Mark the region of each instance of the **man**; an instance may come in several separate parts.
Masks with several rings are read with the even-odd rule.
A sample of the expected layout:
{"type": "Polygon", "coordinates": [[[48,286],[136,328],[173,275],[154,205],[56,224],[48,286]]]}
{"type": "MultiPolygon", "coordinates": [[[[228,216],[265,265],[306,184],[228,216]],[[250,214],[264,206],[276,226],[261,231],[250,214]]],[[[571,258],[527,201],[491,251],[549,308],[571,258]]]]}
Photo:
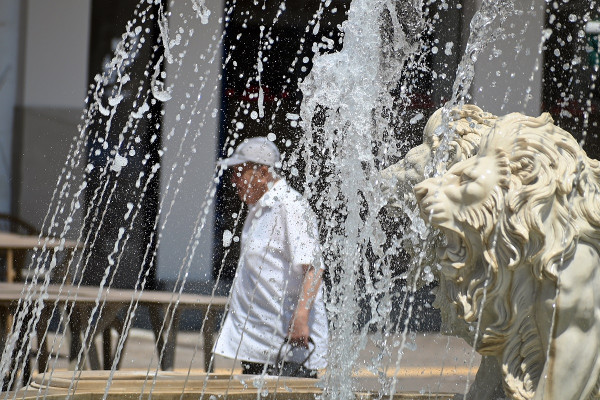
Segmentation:
{"type": "Polygon", "coordinates": [[[315,216],[306,201],[275,172],[275,168],[280,162],[280,155],[276,146],[265,137],[247,139],[238,146],[230,157],[219,162],[221,166],[232,169],[232,183],[236,188],[239,198],[250,207],[241,236],[241,251],[235,278],[233,283],[229,311],[214,349],[215,354],[242,361],[243,373],[254,374],[265,373],[316,377],[317,370],[325,367],[328,338],[327,323],[321,285],[322,267],[315,216]],[[283,357],[288,366],[298,366],[293,370],[280,368],[283,357]]]}

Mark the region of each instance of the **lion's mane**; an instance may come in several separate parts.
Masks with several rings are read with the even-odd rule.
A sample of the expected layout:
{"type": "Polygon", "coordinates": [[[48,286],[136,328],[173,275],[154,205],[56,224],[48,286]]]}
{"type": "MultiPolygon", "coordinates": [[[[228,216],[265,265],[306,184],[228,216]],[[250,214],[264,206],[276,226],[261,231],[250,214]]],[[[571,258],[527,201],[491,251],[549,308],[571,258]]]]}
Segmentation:
{"type": "Polygon", "coordinates": [[[484,153],[494,152],[499,159],[499,172],[503,177],[491,196],[481,205],[460,213],[456,218],[459,224],[471,227],[473,232],[479,232],[485,267],[472,265],[477,254],[467,254],[463,265],[444,278],[443,287],[467,322],[474,324],[481,315],[481,307],[485,307],[487,315],[493,315],[492,320],[481,321],[481,334],[476,349],[483,355],[501,355],[506,390],[516,399],[528,399],[532,397],[541,374],[546,355],[539,337],[550,332],[538,332],[534,320],[536,303],[533,298],[537,285],[543,280],[556,286],[560,269],[574,254],[579,242],[585,242],[600,252],[600,163],[587,157],[577,141],[567,132],[554,125],[551,117],[547,112],[536,118],[514,113],[502,117],[481,142],[481,148],[484,153]]]}
{"type": "Polygon", "coordinates": [[[445,125],[443,113],[447,111],[443,108],[438,109],[429,119],[424,129],[424,140],[431,140],[430,146],[433,152],[445,152],[445,148],[448,147],[450,151],[450,158],[446,169],[458,162],[476,155],[479,149],[481,138],[486,135],[494,125],[498,117],[492,114],[485,112],[475,105],[467,104],[459,108],[450,109],[447,121],[445,125]],[[443,137],[448,137],[449,141],[447,145],[441,142],[443,137]],[[444,130],[449,131],[450,135],[444,135],[444,130]]]}

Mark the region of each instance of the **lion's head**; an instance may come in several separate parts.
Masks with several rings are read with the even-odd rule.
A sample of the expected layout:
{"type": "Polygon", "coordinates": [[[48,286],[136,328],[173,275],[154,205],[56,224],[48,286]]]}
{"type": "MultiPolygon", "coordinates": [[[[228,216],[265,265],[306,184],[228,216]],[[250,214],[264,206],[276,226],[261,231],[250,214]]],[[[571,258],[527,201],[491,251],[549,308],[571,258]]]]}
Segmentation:
{"type": "MultiPolygon", "coordinates": [[[[556,285],[559,268],[573,255],[578,242],[586,242],[600,252],[600,165],[598,161],[588,158],[575,139],[567,132],[554,125],[549,113],[536,118],[515,113],[500,118],[483,138],[477,155],[454,164],[443,176],[427,179],[414,187],[423,219],[444,233],[446,245],[437,252],[441,273],[441,296],[454,307],[459,317],[472,324],[479,324],[481,333],[476,344],[477,350],[484,355],[500,355],[509,364],[519,356],[505,351],[515,337],[522,341],[534,310],[533,294],[539,281],[556,285]]],[[[535,380],[540,371],[520,371],[519,363],[515,362],[515,369],[506,374],[520,375],[524,384],[535,380]]],[[[536,346],[536,357],[543,357],[536,346]]]]}
{"type": "Polygon", "coordinates": [[[388,200],[388,208],[394,211],[401,211],[405,206],[405,198],[412,195],[413,186],[432,174],[435,169],[439,169],[441,164],[447,168],[448,166],[477,154],[482,136],[486,134],[493,125],[497,117],[482,110],[478,107],[473,105],[465,105],[460,108],[453,109],[449,111],[443,108],[438,109],[428,120],[423,132],[423,143],[409,150],[406,154],[404,159],[382,171],[382,189],[388,200]],[[444,138],[448,139],[445,143],[444,138]]]}

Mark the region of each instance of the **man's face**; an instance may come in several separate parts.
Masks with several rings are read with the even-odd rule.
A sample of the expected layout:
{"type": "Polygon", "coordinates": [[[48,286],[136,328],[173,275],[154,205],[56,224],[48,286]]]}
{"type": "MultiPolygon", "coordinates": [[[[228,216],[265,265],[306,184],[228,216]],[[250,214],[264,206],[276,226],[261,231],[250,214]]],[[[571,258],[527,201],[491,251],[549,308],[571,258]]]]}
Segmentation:
{"type": "Polygon", "coordinates": [[[233,172],[232,177],[232,182],[236,188],[238,196],[241,200],[247,204],[255,204],[265,192],[267,179],[266,179],[265,174],[267,167],[249,163],[243,163],[245,164],[236,165],[232,167],[233,172]]]}

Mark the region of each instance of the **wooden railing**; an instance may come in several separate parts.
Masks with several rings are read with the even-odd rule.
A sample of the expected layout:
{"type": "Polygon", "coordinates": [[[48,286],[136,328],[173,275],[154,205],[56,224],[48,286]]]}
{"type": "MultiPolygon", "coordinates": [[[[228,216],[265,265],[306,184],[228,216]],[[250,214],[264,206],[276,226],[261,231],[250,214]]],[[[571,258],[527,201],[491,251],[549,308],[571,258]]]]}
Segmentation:
{"type": "MultiPolygon", "coordinates": [[[[149,307],[151,316],[160,319],[153,326],[156,343],[156,347],[159,352],[164,348],[161,366],[162,370],[172,370],[175,362],[175,348],[181,314],[185,309],[201,310],[204,317],[203,337],[204,341],[204,358],[205,370],[209,371],[210,352],[213,346],[213,336],[216,326],[216,317],[226,309],[227,297],[219,296],[215,297],[185,293],[176,293],[150,290],[139,292],[133,290],[113,289],[101,289],[90,286],[51,285],[41,294],[38,287],[30,287],[21,283],[0,283],[0,313],[15,314],[20,299],[27,293],[32,293],[30,298],[34,302],[41,298],[43,299],[42,315],[37,325],[38,331],[38,338],[42,338],[52,313],[64,309],[74,308],[68,323],[71,333],[70,360],[76,360],[82,345],[81,336],[87,327],[89,318],[97,303],[102,305],[102,315],[96,320],[95,334],[104,333],[112,327],[123,330],[122,322],[116,322],[117,314],[123,309],[137,302],[139,306],[149,307]],[[161,332],[162,321],[166,321],[161,332]],[[170,329],[167,329],[171,320],[170,329]]],[[[114,355],[110,341],[111,334],[103,334],[104,369],[110,369],[114,360],[114,355]]],[[[43,370],[49,358],[47,343],[39,343],[38,369],[43,370]]],[[[87,355],[92,369],[102,369],[95,348],[87,355]]],[[[0,329],[0,345],[6,342],[6,329],[0,329]]],[[[88,339],[86,345],[94,342],[88,339]]],[[[34,318],[33,314],[25,318],[34,318]]],[[[0,321],[6,321],[6,318],[0,318],[0,321]]]]}

